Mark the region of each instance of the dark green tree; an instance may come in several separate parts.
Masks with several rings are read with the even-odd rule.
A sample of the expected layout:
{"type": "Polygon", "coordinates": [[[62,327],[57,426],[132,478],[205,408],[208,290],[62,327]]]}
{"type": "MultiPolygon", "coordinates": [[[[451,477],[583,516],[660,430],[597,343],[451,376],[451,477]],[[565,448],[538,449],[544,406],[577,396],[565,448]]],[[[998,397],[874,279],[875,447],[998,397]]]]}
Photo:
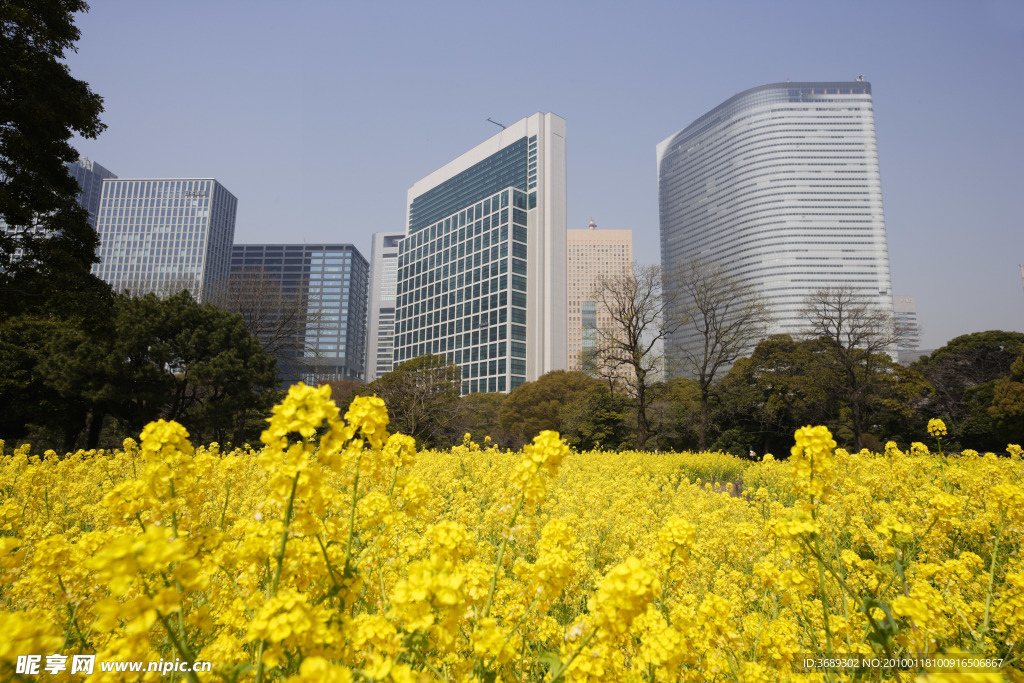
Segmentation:
{"type": "MultiPolygon", "coordinates": [[[[750,357],[737,361],[720,385],[720,401],[716,410],[716,422],[721,432],[713,447],[743,455],[752,449],[760,455],[768,452],[784,457],[792,443],[795,430],[804,425],[819,424],[828,426],[841,444],[850,446],[855,442],[852,412],[845,399],[846,377],[841,366],[835,362],[833,343],[829,339],[815,338],[798,341],[787,335],[775,335],[761,342],[750,357]]],[[[876,449],[889,439],[905,442],[904,435],[922,431],[920,408],[931,391],[930,385],[915,371],[898,365],[885,353],[871,359],[878,375],[869,398],[861,403],[861,445],[876,449]]]]}
{"type": "Polygon", "coordinates": [[[621,448],[632,448],[635,444],[634,420],[633,415],[635,408],[632,401],[624,394],[609,391],[607,385],[579,394],[560,409],[559,420],[562,426],[562,435],[569,444],[580,450],[600,449],[607,450],[617,450],[621,448]]]}
{"type": "Polygon", "coordinates": [[[1024,333],[991,330],[958,336],[912,365],[935,387],[935,394],[929,406],[934,416],[955,424],[961,423],[970,417],[970,410],[964,400],[967,392],[972,388],[1008,376],[1014,361],[1024,350],[1024,333]]]}
{"type": "Polygon", "coordinates": [[[47,428],[62,437],[47,446],[73,445],[74,440],[81,431],[86,415],[74,401],[69,402],[55,389],[42,380],[38,368],[40,361],[45,358],[51,340],[66,333],[68,324],[57,320],[28,315],[20,315],[0,321],[0,438],[11,440],[22,439],[29,434],[31,425],[47,428]]]}
{"type": "Polygon", "coordinates": [[[439,355],[425,355],[404,362],[360,390],[363,395],[375,395],[384,400],[389,412],[391,430],[415,437],[418,446],[439,447],[451,444],[452,428],[456,425],[459,412],[460,376],[459,368],[439,355]]]}
{"type": "Polygon", "coordinates": [[[501,407],[507,395],[503,393],[491,392],[484,392],[465,395],[459,400],[458,427],[452,430],[454,435],[469,433],[472,440],[478,444],[483,445],[486,437],[490,437],[494,444],[502,446],[509,446],[512,437],[501,428],[499,417],[501,407]]]}
{"type": "Polygon", "coordinates": [[[835,424],[839,418],[841,406],[832,388],[838,381],[836,370],[829,361],[825,348],[827,342],[819,340],[797,341],[788,335],[772,335],[757,345],[750,357],[738,360],[723,379],[719,387],[720,401],[715,412],[715,419],[721,435],[712,447],[743,454],[752,449],[761,454],[768,452],[784,455],[792,444],[795,429],[806,424],[835,424]]]}
{"type": "Polygon", "coordinates": [[[658,451],[684,451],[697,449],[699,442],[699,430],[701,415],[701,395],[700,384],[697,380],[686,378],[673,378],[666,382],[658,383],[652,386],[651,423],[654,446],[658,451]]]}
{"type": "MultiPolygon", "coordinates": [[[[200,442],[207,439],[240,441],[247,409],[261,406],[260,395],[276,384],[276,361],[263,348],[258,339],[249,333],[241,316],[226,312],[211,304],[197,304],[186,291],[159,302],[162,311],[157,323],[159,331],[163,334],[170,359],[167,365],[173,380],[173,391],[162,412],[167,418],[183,422],[200,442]]],[[[154,295],[147,295],[147,301],[157,300],[154,295]]]]}
{"type": "Polygon", "coordinates": [[[546,373],[533,382],[526,382],[511,392],[502,404],[499,416],[502,429],[512,436],[514,447],[519,447],[530,441],[543,430],[565,431],[565,426],[562,421],[562,409],[580,396],[599,390],[607,390],[602,382],[579,371],[556,370],[546,373]]]}
{"type": "Polygon", "coordinates": [[[141,297],[117,296],[109,323],[88,332],[71,323],[23,315],[4,322],[9,334],[0,345],[0,365],[6,379],[0,383],[0,400],[19,409],[5,412],[0,425],[6,438],[23,436],[31,423],[61,431],[65,450],[72,450],[80,433],[88,426],[87,447],[96,447],[105,417],[118,421],[124,434],[137,434],[147,422],[160,418],[181,421],[197,441],[212,439],[239,442],[259,436],[245,433],[248,412],[264,410],[271,399],[267,392],[276,382],[275,362],[247,331],[240,317],[194,301],[186,291],[164,300],[151,294],[141,297]]]}
{"type": "Polygon", "coordinates": [[[87,84],[72,77],[63,59],[68,50],[73,50],[80,34],[74,23],[74,14],[89,9],[82,0],[6,0],[0,4],[0,217],[6,224],[0,236],[0,317],[29,309],[74,313],[80,298],[104,292],[102,284],[88,272],[95,261],[98,238],[88,221],[87,212],[76,203],[79,187],[64,164],[79,158],[70,141],[74,134],[93,139],[105,128],[99,119],[103,101],[87,84]]]}
{"type": "Polygon", "coordinates": [[[1024,438],[1024,354],[1012,364],[1010,376],[994,381],[992,402],[987,411],[994,422],[994,436],[1002,442],[999,448],[1010,442],[1020,445],[1024,438]]]}

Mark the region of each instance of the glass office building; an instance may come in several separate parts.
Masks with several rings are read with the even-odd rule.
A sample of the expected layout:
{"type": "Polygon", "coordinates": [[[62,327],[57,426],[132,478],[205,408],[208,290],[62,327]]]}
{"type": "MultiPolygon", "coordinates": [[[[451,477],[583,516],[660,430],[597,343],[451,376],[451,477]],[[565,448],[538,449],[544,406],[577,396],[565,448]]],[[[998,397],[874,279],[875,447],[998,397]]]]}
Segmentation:
{"type": "Polygon", "coordinates": [[[96,228],[101,200],[103,183],[104,179],[116,179],[117,176],[99,164],[82,156],[77,162],[65,164],[79,185],[80,191],[77,197],[78,203],[89,212],[89,220],[94,229],[96,228]]]}
{"type": "Polygon", "coordinates": [[[393,369],[394,359],[395,306],[397,285],[399,243],[405,237],[403,232],[394,233],[374,233],[371,247],[370,276],[368,307],[365,381],[368,383],[393,369]]]}
{"type": "Polygon", "coordinates": [[[443,355],[462,369],[462,393],[506,392],[549,371],[566,367],[566,304],[565,121],[556,115],[539,113],[519,121],[415,184],[408,192],[408,230],[399,247],[394,360],[396,364],[427,354],[443,355]]]}
{"type": "Polygon", "coordinates": [[[300,381],[313,385],[336,380],[362,381],[364,377],[366,302],[368,281],[368,262],[351,244],[239,244],[233,247],[231,257],[232,278],[244,277],[255,286],[241,290],[277,303],[283,307],[301,306],[305,308],[301,326],[293,331],[295,338],[278,353],[279,378],[285,386],[300,381]]]}
{"type": "MultiPolygon", "coordinates": [[[[848,286],[891,314],[893,305],[870,83],[859,80],[852,82],[777,83],[740,92],[657,146],[662,265],[668,275],[695,257],[720,264],[727,275],[752,285],[767,301],[775,319],[773,333],[801,334],[808,326],[800,314],[806,296],[826,287],[848,286]]],[[[681,331],[666,342],[669,373],[678,376],[678,349],[694,340],[681,331]]]]}
{"type": "MultiPolygon", "coordinates": [[[[89,215],[89,224],[96,230],[103,183],[106,178],[116,178],[117,176],[99,164],[82,156],[77,162],[66,162],[65,165],[69,173],[78,183],[80,190],[76,198],[78,204],[87,210],[89,215]]],[[[16,232],[10,229],[4,220],[0,217],[0,231],[12,234],[16,232]]],[[[39,228],[29,228],[29,234],[46,234],[39,228]]],[[[16,259],[21,258],[22,253],[20,249],[13,254],[16,259]]]]}
{"type": "Polygon", "coordinates": [[[164,295],[187,289],[201,302],[215,288],[223,286],[228,276],[235,226],[237,199],[215,179],[105,179],[96,225],[100,237],[99,262],[93,268],[94,274],[109,283],[117,291],[127,291],[135,294],[153,292],[164,295]]]}

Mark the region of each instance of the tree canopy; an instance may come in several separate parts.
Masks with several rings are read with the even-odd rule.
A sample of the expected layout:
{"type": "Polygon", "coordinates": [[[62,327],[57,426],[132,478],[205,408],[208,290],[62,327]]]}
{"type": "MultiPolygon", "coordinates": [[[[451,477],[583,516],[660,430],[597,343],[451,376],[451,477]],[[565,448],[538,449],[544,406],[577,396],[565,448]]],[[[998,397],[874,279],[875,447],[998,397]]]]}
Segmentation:
{"type": "Polygon", "coordinates": [[[4,321],[0,353],[0,365],[4,379],[0,384],[0,402],[15,409],[1,412],[0,427],[5,438],[19,438],[28,433],[30,425],[45,426],[62,433],[64,450],[71,450],[82,431],[88,427],[87,447],[96,447],[105,418],[112,418],[124,434],[137,434],[147,422],[160,418],[181,421],[197,439],[234,440],[259,437],[245,432],[246,412],[267,406],[265,392],[276,384],[275,362],[246,330],[240,316],[229,314],[209,304],[197,304],[186,291],[163,301],[151,293],[142,297],[116,296],[107,325],[87,329],[69,322],[24,314],[4,321]]]}
{"type": "Polygon", "coordinates": [[[973,448],[998,450],[1004,448],[1008,440],[1019,439],[1020,430],[1015,431],[1014,409],[1016,389],[1012,375],[1015,361],[1024,351],[1024,333],[992,330],[958,336],[912,365],[934,386],[935,392],[925,407],[930,414],[945,419],[951,440],[973,448]]]}
{"type": "Polygon", "coordinates": [[[600,381],[581,372],[557,370],[546,373],[533,382],[526,382],[511,392],[501,406],[499,416],[502,429],[513,437],[513,447],[527,443],[543,430],[564,431],[561,410],[576,398],[605,386],[600,381]]]}
{"type": "Polygon", "coordinates": [[[450,430],[457,419],[461,377],[459,368],[441,355],[424,355],[404,362],[360,390],[363,395],[373,394],[383,399],[388,409],[391,429],[415,438],[418,445],[427,447],[447,445],[450,441],[450,430]]]}
{"type": "Polygon", "coordinates": [[[89,9],[82,0],[7,0],[0,4],[0,217],[7,225],[0,233],[0,316],[35,307],[74,310],[74,301],[82,291],[103,290],[88,268],[96,262],[97,234],[89,224],[87,211],[76,202],[79,187],[64,163],[77,161],[78,153],[69,143],[73,135],[94,139],[105,127],[99,120],[103,100],[84,82],[73,78],[63,60],[67,51],[73,50],[80,34],[74,23],[74,14],[89,9]]]}

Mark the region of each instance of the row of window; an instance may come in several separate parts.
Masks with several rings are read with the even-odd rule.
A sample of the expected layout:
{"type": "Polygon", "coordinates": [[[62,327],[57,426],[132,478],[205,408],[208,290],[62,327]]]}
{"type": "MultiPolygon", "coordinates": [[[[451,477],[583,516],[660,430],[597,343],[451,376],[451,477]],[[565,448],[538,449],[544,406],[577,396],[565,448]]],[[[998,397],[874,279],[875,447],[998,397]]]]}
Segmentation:
{"type": "Polygon", "coordinates": [[[504,391],[506,380],[519,384],[525,379],[526,340],[527,207],[531,201],[526,193],[507,188],[420,229],[399,245],[395,350],[393,354],[396,363],[429,353],[442,354],[463,369],[464,392],[487,391],[492,384],[504,391]]]}

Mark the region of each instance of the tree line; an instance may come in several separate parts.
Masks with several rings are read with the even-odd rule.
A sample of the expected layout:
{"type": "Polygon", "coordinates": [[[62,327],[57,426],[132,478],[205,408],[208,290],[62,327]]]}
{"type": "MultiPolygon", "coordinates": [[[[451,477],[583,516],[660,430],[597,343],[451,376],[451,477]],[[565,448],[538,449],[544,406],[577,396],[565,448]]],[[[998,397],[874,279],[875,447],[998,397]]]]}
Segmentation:
{"type": "Polygon", "coordinates": [[[524,384],[508,394],[475,394],[459,398],[459,370],[439,355],[410,360],[359,391],[383,396],[397,425],[424,445],[447,446],[469,433],[477,440],[487,436],[502,446],[519,447],[544,428],[557,430],[577,447],[650,450],[724,450],[738,455],[788,452],[794,430],[807,424],[826,424],[844,447],[879,449],[890,439],[904,447],[923,436],[929,418],[944,418],[954,447],[1001,450],[1024,435],[1024,333],[993,331],[964,335],[906,367],[895,361],[895,349],[908,330],[876,302],[845,286],[829,287],[808,294],[800,312],[806,323],[802,336],[767,335],[772,319],[769,309],[753,288],[727,276],[716,263],[693,259],[677,272],[665,274],[659,267],[635,265],[625,272],[600,278],[593,294],[601,321],[593,331],[594,343],[581,354],[582,372],[556,371],[524,384]]]}
{"type": "Polygon", "coordinates": [[[580,371],[552,371],[507,393],[480,393],[459,397],[460,370],[441,356],[425,356],[407,361],[369,385],[347,388],[350,394],[377,394],[387,403],[393,428],[414,436],[421,447],[446,448],[461,442],[466,434],[481,445],[487,439],[502,447],[519,448],[544,429],[558,430],[577,449],[700,450],[702,429],[707,449],[740,455],[772,453],[785,458],[797,428],[809,424],[826,424],[843,447],[881,450],[890,439],[903,448],[926,437],[928,419],[940,416],[948,427],[947,448],[1001,452],[1024,436],[1024,333],[989,331],[960,336],[909,366],[898,365],[887,353],[877,353],[872,361],[874,376],[851,383],[839,349],[824,337],[796,339],[789,335],[772,335],[757,344],[752,354],[738,359],[707,392],[698,379],[678,378],[650,383],[645,392],[647,439],[641,447],[636,430],[638,401],[625,384],[614,384],[580,371]],[[850,401],[859,401],[856,417],[850,401]]]}

